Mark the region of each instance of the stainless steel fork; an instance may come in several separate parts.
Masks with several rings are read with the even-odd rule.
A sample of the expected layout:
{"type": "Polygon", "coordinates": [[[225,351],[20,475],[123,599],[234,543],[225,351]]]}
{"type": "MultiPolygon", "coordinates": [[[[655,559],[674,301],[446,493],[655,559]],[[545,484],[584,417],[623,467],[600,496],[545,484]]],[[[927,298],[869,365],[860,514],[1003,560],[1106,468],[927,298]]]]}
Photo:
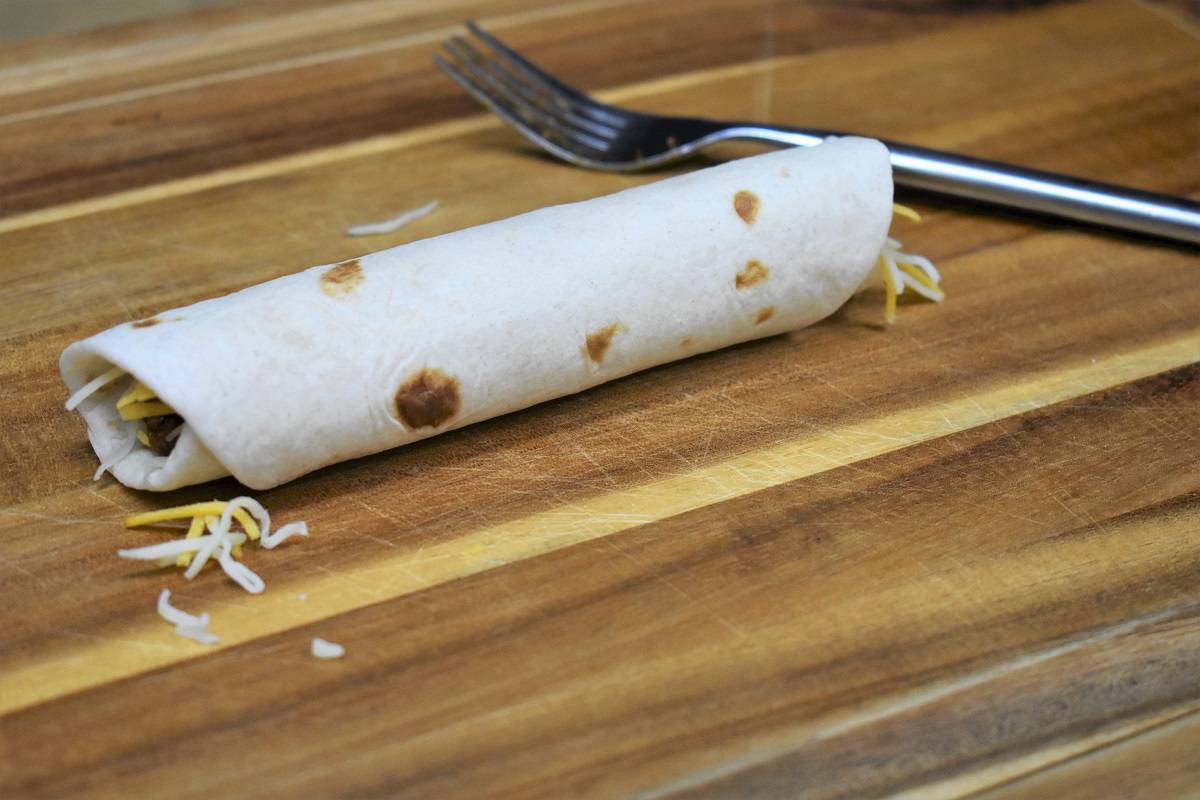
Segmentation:
{"type": "MultiPolygon", "coordinates": [[[[435,54],[434,61],[464,89],[534,143],[562,159],[581,166],[608,171],[633,171],[647,169],[681,160],[714,143],[730,140],[759,140],[786,146],[815,146],[830,136],[851,135],[843,132],[645,114],[602,103],[546,73],[474,23],[466,23],[474,41],[457,35],[444,43],[445,57],[435,54]]],[[[1017,210],[1200,245],[1200,203],[1186,199],[883,140],[890,151],[895,183],[904,186],[1017,210]]]]}

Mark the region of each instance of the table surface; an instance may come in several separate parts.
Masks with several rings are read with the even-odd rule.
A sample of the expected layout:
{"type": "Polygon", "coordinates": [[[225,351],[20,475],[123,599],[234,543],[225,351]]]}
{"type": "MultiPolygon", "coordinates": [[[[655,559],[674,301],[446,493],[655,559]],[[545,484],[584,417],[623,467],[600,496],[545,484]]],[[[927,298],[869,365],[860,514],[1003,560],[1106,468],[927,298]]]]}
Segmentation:
{"type": "Polygon", "coordinates": [[[158,539],[120,525],[126,513],[240,492],[232,480],[155,497],[100,480],[79,419],[64,410],[56,357],[66,344],[108,326],[318,264],[654,178],[586,173],[540,157],[430,66],[432,52],[472,16],[569,80],[636,108],[847,129],[1200,198],[1200,24],[1186,2],[989,3],[573,0],[470,0],[437,2],[266,0],[0,49],[0,251],[4,256],[0,518],[0,796],[85,796],[740,797],[1173,797],[1200,790],[1200,264],[1194,251],[914,201],[925,224],[897,223],[898,236],[944,271],[945,304],[904,304],[894,327],[881,327],[881,297],[868,292],[811,329],[686,360],[409,447],[324,470],[258,496],[279,520],[307,519],[311,539],[247,558],[269,589],[249,597],[212,570],[196,580],[115,558],[115,549],[158,539]],[[153,611],[162,587],[186,610],[211,612],[221,643],[211,649],[177,638],[153,611]],[[437,199],[437,212],[390,235],[352,239],[343,230],[437,199]],[[345,644],[346,658],[324,663],[307,654],[314,635],[345,644]]]}

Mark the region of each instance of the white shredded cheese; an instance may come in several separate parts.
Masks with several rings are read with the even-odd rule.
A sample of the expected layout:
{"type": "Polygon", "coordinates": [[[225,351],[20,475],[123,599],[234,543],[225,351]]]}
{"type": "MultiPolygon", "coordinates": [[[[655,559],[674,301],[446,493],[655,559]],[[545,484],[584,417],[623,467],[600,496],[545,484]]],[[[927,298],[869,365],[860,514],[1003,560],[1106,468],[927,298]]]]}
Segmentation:
{"type": "Polygon", "coordinates": [[[438,201],[434,200],[427,204],[418,208],[406,211],[386,220],[347,227],[346,234],[350,236],[361,236],[381,234],[393,232],[403,226],[426,216],[432,212],[438,205],[438,201]]]}
{"type": "Polygon", "coordinates": [[[239,497],[227,502],[216,524],[208,526],[211,532],[209,536],[197,537],[202,540],[208,540],[200,549],[196,550],[196,554],[183,576],[190,581],[196,576],[230,534],[230,529],[234,511],[239,508],[245,508],[252,514],[259,516],[256,511],[261,513],[260,519],[269,524],[269,518],[260,504],[248,497],[239,497]]]}
{"type": "Polygon", "coordinates": [[[311,648],[311,654],[318,659],[334,659],[342,657],[345,653],[345,649],[342,645],[335,643],[317,637],[312,639],[311,648]]]}
{"type": "Polygon", "coordinates": [[[217,643],[219,639],[216,635],[207,630],[210,619],[207,613],[196,616],[183,611],[170,604],[170,593],[169,589],[163,589],[158,598],[157,607],[158,614],[166,621],[174,626],[177,635],[208,645],[217,643]]]}
{"type": "MultiPolygon", "coordinates": [[[[211,534],[194,538],[172,540],[142,547],[119,550],[117,554],[121,557],[134,560],[157,560],[161,558],[173,558],[181,554],[197,552],[213,540],[215,536],[211,534]]],[[[228,534],[231,546],[242,543],[247,540],[244,534],[235,532],[228,534]]]]}
{"type": "Polygon", "coordinates": [[[125,374],[125,370],[119,367],[114,367],[87,383],[69,397],[65,404],[66,410],[73,410],[93,393],[125,374]]]}
{"type": "Polygon", "coordinates": [[[170,600],[171,593],[169,589],[163,589],[159,596],[157,603],[157,610],[160,616],[168,622],[174,625],[189,625],[194,627],[205,628],[209,622],[209,617],[207,613],[197,616],[189,614],[171,605],[170,600]]]}
{"type": "Polygon", "coordinates": [[[885,240],[881,253],[885,268],[892,282],[897,295],[902,295],[906,288],[910,288],[925,298],[934,302],[941,302],[944,298],[944,293],[937,287],[941,279],[939,272],[929,259],[922,256],[903,252],[899,248],[903,245],[899,241],[889,236],[885,240]],[[910,267],[917,270],[927,278],[929,286],[905,270],[901,267],[910,267]]]}
{"type": "Polygon", "coordinates": [[[218,563],[226,574],[247,592],[253,594],[261,594],[265,588],[265,582],[245,564],[234,559],[228,549],[223,546],[222,551],[218,557],[218,563]]]}
{"type": "Polygon", "coordinates": [[[307,524],[303,521],[298,521],[285,524],[273,533],[268,530],[267,526],[263,524],[260,540],[263,547],[267,549],[272,549],[294,535],[308,537],[307,524]]]}

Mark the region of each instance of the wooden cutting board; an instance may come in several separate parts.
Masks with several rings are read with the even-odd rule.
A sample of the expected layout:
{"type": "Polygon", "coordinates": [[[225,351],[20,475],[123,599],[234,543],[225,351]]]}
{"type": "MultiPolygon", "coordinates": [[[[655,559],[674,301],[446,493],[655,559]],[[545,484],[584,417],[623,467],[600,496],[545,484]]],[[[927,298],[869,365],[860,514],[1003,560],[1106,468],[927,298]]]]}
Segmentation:
{"type": "MultiPolygon", "coordinates": [[[[420,444],[328,469],[259,496],[277,520],[306,519],[311,539],[246,557],[269,589],[250,597],[212,570],[195,580],[115,558],[115,549],[159,540],[162,533],[123,530],[127,513],[243,492],[232,480],[156,497],[99,480],[81,421],[65,411],[56,358],[66,344],[111,325],[315,265],[655,178],[584,173],[540,156],[430,66],[436,45],[472,16],[569,81],[636,108],[847,129],[1200,198],[1200,24],[1186,2],[985,3],[577,0],[265,1],[5,48],[0,54],[0,251],[4,258],[0,544],[0,796],[721,797],[1171,797],[1200,793],[1200,261],[1194,251],[913,201],[925,224],[897,223],[897,236],[942,267],[947,302],[903,304],[893,327],[881,327],[881,297],[866,293],[814,328],[677,363],[420,444]],[[186,610],[210,612],[221,644],[208,648],[177,638],[153,611],[162,587],[186,610]],[[343,229],[437,200],[437,212],[390,235],[348,239],[343,229]],[[307,654],[314,635],[344,644],[346,657],[326,663],[307,654]]],[[[267,386],[246,374],[247,402],[267,386]]]]}

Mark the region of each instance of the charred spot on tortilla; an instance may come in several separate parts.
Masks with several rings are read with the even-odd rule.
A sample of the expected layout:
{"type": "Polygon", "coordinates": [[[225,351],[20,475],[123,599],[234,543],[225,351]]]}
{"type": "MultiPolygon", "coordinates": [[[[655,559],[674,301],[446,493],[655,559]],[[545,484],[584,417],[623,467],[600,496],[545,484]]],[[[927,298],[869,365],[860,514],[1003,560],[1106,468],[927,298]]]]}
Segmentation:
{"type": "Polygon", "coordinates": [[[760,208],[761,202],[757,195],[747,190],[738,190],[733,197],[733,206],[735,211],[742,220],[748,225],[752,225],[755,221],[760,208]]]}
{"type": "Polygon", "coordinates": [[[131,323],[131,326],[135,328],[148,328],[159,324],[163,321],[156,317],[151,317],[144,319],[138,320],[131,323]]]}
{"type": "Polygon", "coordinates": [[[325,271],[320,278],[321,290],[330,297],[342,296],[350,293],[364,281],[364,275],[358,258],[339,263],[325,271]]]}
{"type": "Polygon", "coordinates": [[[458,380],[437,369],[423,368],[410,376],[398,389],[395,396],[395,409],[397,417],[408,429],[433,428],[439,427],[458,413],[461,407],[461,396],[458,380]]]}
{"type": "Polygon", "coordinates": [[[736,274],[735,279],[735,288],[739,290],[743,290],[763,282],[769,277],[769,269],[759,261],[755,260],[749,260],[743,269],[736,274]]]}
{"type": "Polygon", "coordinates": [[[759,325],[771,319],[775,310],[773,305],[767,305],[757,311],[754,318],[754,324],[759,325]]]}
{"type": "Polygon", "coordinates": [[[595,364],[600,364],[606,356],[615,335],[621,327],[619,323],[614,323],[589,334],[586,338],[585,350],[588,358],[595,364]]]}

